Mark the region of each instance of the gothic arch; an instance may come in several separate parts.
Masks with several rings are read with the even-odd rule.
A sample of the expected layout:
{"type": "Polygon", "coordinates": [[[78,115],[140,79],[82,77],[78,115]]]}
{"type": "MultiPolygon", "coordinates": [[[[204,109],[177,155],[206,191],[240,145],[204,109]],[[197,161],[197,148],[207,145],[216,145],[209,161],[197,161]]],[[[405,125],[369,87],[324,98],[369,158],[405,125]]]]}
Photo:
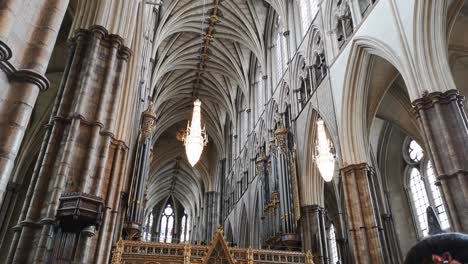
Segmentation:
{"type": "MultiPolygon", "coordinates": [[[[468,25],[467,19],[468,15],[468,2],[464,0],[455,0],[449,8],[447,18],[447,45],[450,68],[456,87],[462,95],[468,95],[468,87],[465,85],[468,80],[467,76],[468,68],[468,38],[465,32],[468,25]]],[[[468,105],[464,104],[465,111],[468,111],[468,105]]]]}
{"type": "Polygon", "coordinates": [[[254,205],[251,210],[253,210],[251,214],[252,218],[249,222],[252,223],[253,232],[252,233],[252,239],[251,239],[253,248],[261,248],[262,238],[261,239],[262,229],[262,224],[261,217],[263,209],[262,208],[262,201],[261,196],[262,198],[262,192],[261,181],[257,179],[254,195],[254,205]]]}
{"type": "Polygon", "coordinates": [[[229,242],[233,243],[234,241],[232,226],[230,221],[228,219],[227,227],[226,225],[225,231],[226,229],[225,234],[225,239],[228,243],[229,242]]]}
{"type": "Polygon", "coordinates": [[[418,83],[420,88],[415,96],[410,96],[413,100],[419,98],[426,92],[432,93],[437,91],[444,92],[456,88],[455,83],[451,74],[448,57],[448,43],[447,38],[450,31],[447,26],[447,18],[448,0],[415,0],[414,18],[414,45],[413,49],[415,53],[416,66],[419,71],[418,83]]]}
{"type": "Polygon", "coordinates": [[[250,246],[250,223],[248,215],[245,204],[243,204],[241,208],[241,213],[239,216],[239,220],[238,218],[237,223],[239,223],[239,232],[240,236],[239,237],[239,246],[243,248],[246,248],[250,246]]]}
{"type": "MultiPolygon", "coordinates": [[[[343,84],[342,108],[339,122],[341,127],[340,131],[341,147],[344,165],[357,164],[363,163],[368,161],[368,141],[369,129],[373,119],[368,120],[368,111],[367,109],[369,96],[368,81],[368,77],[373,73],[372,60],[378,58],[382,63],[386,63],[398,73],[401,74],[403,80],[410,98],[414,98],[417,93],[414,76],[403,61],[398,57],[393,49],[386,44],[376,39],[368,37],[360,37],[354,39],[347,65],[348,65],[343,84]]],[[[381,91],[383,96],[386,91],[381,91]]]]}
{"type": "Polygon", "coordinates": [[[304,160],[302,168],[302,172],[300,175],[301,191],[300,189],[301,205],[309,205],[316,204],[324,206],[324,182],[321,177],[315,162],[314,162],[316,139],[316,122],[319,116],[316,110],[311,107],[310,106],[309,110],[306,128],[307,137],[305,145],[306,146],[303,150],[303,154],[304,160]]]}

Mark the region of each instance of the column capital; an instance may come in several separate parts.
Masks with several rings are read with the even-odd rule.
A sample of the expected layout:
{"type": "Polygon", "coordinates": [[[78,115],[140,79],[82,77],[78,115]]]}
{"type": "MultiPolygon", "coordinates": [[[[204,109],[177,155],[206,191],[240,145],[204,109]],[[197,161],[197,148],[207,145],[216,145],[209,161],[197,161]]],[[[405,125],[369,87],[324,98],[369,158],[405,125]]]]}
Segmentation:
{"type": "Polygon", "coordinates": [[[341,172],[345,174],[346,174],[352,171],[361,170],[370,170],[370,166],[366,163],[359,163],[361,164],[356,164],[348,165],[342,168],[341,167],[341,172]]]}
{"type": "Polygon", "coordinates": [[[418,119],[420,117],[419,112],[421,110],[426,110],[432,108],[437,104],[448,104],[455,101],[462,107],[465,97],[459,94],[459,90],[453,89],[445,92],[441,92],[425,93],[422,98],[417,99],[412,102],[413,107],[413,111],[418,119]]]}
{"type": "Polygon", "coordinates": [[[92,38],[96,38],[100,40],[117,49],[117,58],[127,61],[132,54],[131,49],[124,45],[125,41],[121,36],[114,34],[109,34],[108,30],[102,26],[98,25],[94,25],[87,29],[79,29],[75,30],[74,35],[69,41],[74,42],[81,38],[87,39],[90,42],[92,38]]]}

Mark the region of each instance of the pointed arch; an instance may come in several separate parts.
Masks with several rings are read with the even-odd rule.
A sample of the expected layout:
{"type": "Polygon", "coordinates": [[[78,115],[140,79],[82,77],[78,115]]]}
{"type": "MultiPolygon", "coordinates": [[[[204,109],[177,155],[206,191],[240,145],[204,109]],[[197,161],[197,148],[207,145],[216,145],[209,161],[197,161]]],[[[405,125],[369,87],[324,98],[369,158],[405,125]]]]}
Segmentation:
{"type": "Polygon", "coordinates": [[[250,225],[248,215],[245,204],[243,204],[241,208],[241,213],[238,220],[240,236],[239,239],[239,246],[245,248],[249,247],[250,245],[250,225]]]}
{"type": "Polygon", "coordinates": [[[415,0],[414,19],[414,46],[416,65],[420,75],[418,79],[421,88],[412,100],[418,99],[426,92],[430,93],[439,91],[443,92],[457,88],[451,74],[448,56],[448,33],[450,30],[446,24],[451,22],[447,20],[448,1],[428,0],[415,0]]]}
{"type": "Polygon", "coordinates": [[[343,84],[342,107],[339,123],[341,128],[339,132],[341,141],[341,149],[344,165],[354,164],[367,163],[368,159],[368,128],[371,120],[367,120],[367,113],[368,87],[367,83],[369,74],[371,59],[377,57],[392,65],[402,77],[406,86],[409,96],[413,98],[417,93],[414,76],[407,63],[403,62],[393,49],[381,41],[371,37],[359,37],[354,39],[348,61],[348,65],[343,84]]]}

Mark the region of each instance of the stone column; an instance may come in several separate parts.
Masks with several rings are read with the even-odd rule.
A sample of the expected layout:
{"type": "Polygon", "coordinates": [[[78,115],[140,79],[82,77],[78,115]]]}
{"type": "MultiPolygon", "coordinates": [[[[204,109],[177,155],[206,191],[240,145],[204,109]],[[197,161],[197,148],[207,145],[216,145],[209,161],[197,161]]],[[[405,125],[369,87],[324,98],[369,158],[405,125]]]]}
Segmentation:
{"type": "Polygon", "coordinates": [[[153,217],[152,227],[150,231],[151,233],[151,240],[152,242],[156,242],[159,241],[159,232],[157,224],[158,224],[158,221],[161,217],[160,212],[156,207],[152,209],[153,217]]]}
{"type": "Polygon", "coordinates": [[[205,231],[204,238],[207,243],[209,243],[213,237],[215,233],[217,226],[217,222],[218,214],[217,209],[218,193],[214,191],[210,191],[205,193],[205,203],[204,207],[205,219],[205,231]]]}
{"type": "Polygon", "coordinates": [[[413,102],[413,111],[419,123],[422,133],[427,152],[431,158],[437,178],[437,183],[439,186],[444,199],[451,226],[454,231],[468,233],[468,134],[468,123],[466,114],[463,107],[464,97],[459,95],[458,90],[450,90],[446,92],[436,92],[427,94],[413,102]]]}
{"type": "Polygon", "coordinates": [[[328,258],[327,249],[327,236],[325,230],[325,220],[324,216],[325,212],[324,208],[318,205],[312,205],[308,206],[303,206],[301,214],[302,240],[302,246],[304,251],[306,252],[310,250],[314,258],[314,263],[319,264],[323,264],[327,263],[328,258]]]}
{"type": "Polygon", "coordinates": [[[373,264],[384,263],[382,247],[380,242],[378,226],[374,208],[368,175],[370,171],[366,164],[349,165],[341,170],[343,177],[345,198],[349,224],[349,236],[352,241],[354,262],[362,264],[373,264]]]}
{"type": "Polygon", "coordinates": [[[129,202],[124,230],[127,240],[141,239],[141,233],[144,222],[144,211],[145,209],[144,204],[146,184],[149,171],[151,151],[152,141],[151,137],[155,128],[156,116],[155,118],[153,106],[151,103],[147,110],[142,114],[142,122],[135,161],[131,187],[129,197],[129,202]]]}
{"type": "Polygon", "coordinates": [[[47,89],[49,84],[45,74],[62,21],[68,5],[68,0],[5,0],[0,3],[0,204],[2,201],[12,169],[32,113],[39,91],[47,89]]]}
{"type": "Polygon", "coordinates": [[[117,118],[117,107],[122,91],[122,85],[130,52],[124,45],[121,37],[109,34],[103,26],[93,26],[88,30],[78,30],[71,41],[70,62],[65,72],[39,157],[20,220],[10,251],[9,260],[13,263],[53,263],[57,261],[79,263],[102,263],[107,262],[118,210],[121,190],[124,183],[124,173],[128,146],[123,142],[115,138],[115,126],[117,118]]]}

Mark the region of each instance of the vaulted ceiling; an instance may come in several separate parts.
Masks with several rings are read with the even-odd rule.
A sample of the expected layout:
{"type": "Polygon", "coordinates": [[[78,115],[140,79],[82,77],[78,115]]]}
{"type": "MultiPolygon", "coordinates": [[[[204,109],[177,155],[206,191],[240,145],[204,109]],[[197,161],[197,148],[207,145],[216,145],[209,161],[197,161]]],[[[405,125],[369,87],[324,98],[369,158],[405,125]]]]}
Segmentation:
{"type": "Polygon", "coordinates": [[[224,125],[227,119],[236,125],[236,98],[242,94],[248,99],[250,86],[250,68],[258,64],[265,69],[266,54],[265,27],[275,13],[284,13],[283,0],[172,0],[162,3],[152,56],[156,58],[153,67],[151,84],[158,123],[155,135],[155,158],[152,163],[148,188],[149,201],[148,206],[152,206],[168,195],[173,195],[187,208],[196,209],[202,192],[216,190],[216,177],[219,173],[218,162],[224,156],[224,125]],[[202,100],[202,121],[206,126],[210,141],[205,149],[200,161],[193,169],[187,162],[182,142],[175,140],[176,131],[184,128],[190,118],[195,96],[202,100]],[[180,179],[174,184],[170,179],[180,179]]]}

